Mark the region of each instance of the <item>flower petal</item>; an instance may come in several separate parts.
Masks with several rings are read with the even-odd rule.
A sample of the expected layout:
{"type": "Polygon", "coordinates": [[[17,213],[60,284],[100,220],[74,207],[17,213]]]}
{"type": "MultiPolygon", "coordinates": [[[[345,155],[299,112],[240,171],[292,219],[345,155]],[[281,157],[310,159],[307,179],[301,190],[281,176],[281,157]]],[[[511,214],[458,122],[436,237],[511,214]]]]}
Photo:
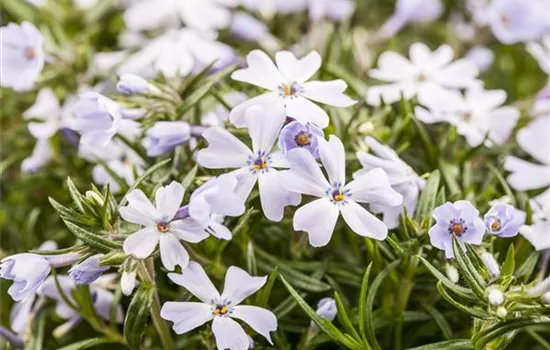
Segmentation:
{"type": "Polygon", "coordinates": [[[283,74],[287,81],[297,82],[301,83],[306,81],[314,75],[320,69],[322,58],[315,50],[298,60],[294,55],[294,54],[288,51],[278,51],[275,57],[279,71],[283,74]]]}
{"type": "Polygon", "coordinates": [[[513,156],[509,156],[505,158],[504,169],[512,173],[506,178],[511,187],[517,190],[522,191],[545,187],[550,185],[550,166],[546,165],[546,166],[529,162],[513,156]]]}
{"type": "Polygon", "coordinates": [[[176,236],[172,234],[168,233],[160,234],[160,254],[163,265],[167,270],[172,271],[176,268],[174,267],[178,265],[183,269],[188,265],[189,261],[189,256],[187,252],[176,236]]]}
{"type": "Polygon", "coordinates": [[[303,86],[304,90],[301,95],[309,99],[332,106],[341,107],[349,107],[357,102],[343,93],[347,88],[345,81],[338,79],[339,80],[325,81],[313,81],[304,83],[303,86]]]}
{"type": "Polygon", "coordinates": [[[181,274],[173,273],[168,273],[168,277],[175,283],[182,286],[204,303],[211,304],[214,300],[218,300],[220,296],[218,292],[205,272],[201,265],[194,261],[190,261],[186,268],[185,268],[181,274]]]}
{"type": "Polygon", "coordinates": [[[149,225],[150,221],[154,222],[162,217],[162,215],[141,190],[133,190],[127,194],[128,206],[121,208],[121,213],[121,214],[125,220],[134,223],[144,225],[149,225]],[[141,215],[142,218],[137,219],[137,215],[141,215]],[[128,210],[122,210],[124,208],[129,208],[128,210]],[[123,214],[124,211],[127,212],[123,214]],[[127,215],[127,218],[124,216],[127,215]]]}
{"type": "Polygon", "coordinates": [[[325,192],[330,188],[330,185],[324,176],[319,165],[308,150],[296,148],[287,153],[287,158],[291,166],[291,170],[282,172],[281,175],[281,183],[287,190],[319,197],[325,196],[325,192]]]}
{"type": "Polygon", "coordinates": [[[239,168],[247,165],[247,162],[252,153],[248,147],[228,131],[220,127],[212,127],[207,130],[201,135],[208,141],[208,147],[199,151],[197,156],[197,160],[200,165],[204,167],[213,169],[234,168],[239,168]]]}
{"type": "Polygon", "coordinates": [[[240,319],[247,323],[248,325],[258,333],[265,337],[272,346],[273,344],[269,333],[277,330],[277,317],[270,311],[261,307],[240,305],[235,307],[234,308],[231,317],[240,319]]]}
{"type": "Polygon", "coordinates": [[[294,230],[299,231],[306,231],[308,234],[309,241],[312,246],[317,247],[325,246],[330,241],[339,215],[339,209],[326,198],[320,198],[299,208],[294,215],[293,224],[294,230]]]}
{"type": "Polygon", "coordinates": [[[265,108],[260,105],[256,105],[249,108],[246,112],[246,123],[248,127],[250,136],[252,140],[252,149],[256,155],[259,151],[269,153],[278,137],[282,127],[286,119],[286,111],[281,105],[275,105],[265,108]]]}
{"type": "Polygon", "coordinates": [[[292,99],[286,99],[286,108],[288,116],[294,118],[302,124],[306,125],[305,124],[309,122],[314,124],[323,129],[327,127],[329,123],[329,118],[327,113],[320,107],[314,103],[305,98],[299,96],[292,99]]]}
{"type": "Polygon", "coordinates": [[[301,200],[301,194],[285,189],[282,185],[280,176],[280,172],[275,169],[269,169],[268,172],[259,174],[258,179],[261,203],[264,214],[269,220],[276,221],[282,220],[285,207],[289,205],[298,205],[301,200]]]}
{"type": "Polygon", "coordinates": [[[323,165],[327,172],[331,186],[343,186],[345,183],[345,152],[344,147],[340,139],[334,135],[330,135],[329,142],[323,139],[319,139],[319,145],[320,157],[323,165]]]}
{"type": "Polygon", "coordinates": [[[373,69],[369,71],[369,75],[373,78],[383,81],[392,82],[402,81],[405,78],[414,76],[417,72],[416,67],[407,59],[395,52],[392,51],[388,51],[381,54],[378,60],[378,69],[373,69]]]}
{"type": "Polygon", "coordinates": [[[259,290],[267,281],[267,276],[257,277],[252,276],[244,270],[235,266],[230,266],[226,273],[223,292],[221,298],[233,306],[240,304],[245,299],[259,290]]]}
{"type": "Polygon", "coordinates": [[[238,128],[242,128],[247,126],[246,121],[246,112],[250,107],[255,105],[270,106],[278,106],[276,105],[284,106],[283,99],[281,99],[277,93],[273,92],[268,92],[250,99],[241,103],[237,105],[230,111],[229,118],[230,122],[238,128]]]}
{"type": "Polygon", "coordinates": [[[216,341],[217,349],[244,350],[248,350],[250,345],[250,340],[242,327],[235,321],[228,317],[215,317],[212,324],[212,331],[214,334],[216,341]]]}
{"type": "Polygon", "coordinates": [[[350,190],[352,198],[355,201],[363,203],[370,203],[388,206],[397,206],[403,203],[403,196],[391,188],[388,176],[385,171],[380,168],[376,168],[371,170],[349,183],[345,188],[350,190]]]}
{"type": "Polygon", "coordinates": [[[203,223],[201,223],[191,218],[187,218],[183,220],[178,220],[170,223],[170,233],[174,235],[178,238],[185,241],[192,243],[197,243],[207,238],[208,238],[208,234],[205,232],[203,223]]]}
{"type": "Polygon", "coordinates": [[[182,202],[185,190],[183,186],[179,182],[173,181],[167,186],[158,188],[155,194],[155,198],[156,206],[160,212],[164,215],[167,220],[171,220],[175,215],[180,206],[181,202],[182,202]]]}
{"type": "Polygon", "coordinates": [[[550,115],[539,118],[532,122],[526,127],[520,130],[517,135],[517,141],[521,148],[534,158],[543,164],[550,165],[550,139],[548,136],[548,130],[550,130],[550,115]]]}
{"type": "Polygon", "coordinates": [[[276,90],[281,83],[284,82],[284,78],[267,54],[260,50],[253,50],[248,54],[246,59],[248,66],[247,68],[238,70],[232,73],[231,77],[235,80],[245,82],[270,90],[276,90]]]}
{"type": "Polygon", "coordinates": [[[340,206],[340,210],[345,221],[354,232],[362,236],[373,238],[379,240],[383,240],[387,237],[388,229],[386,225],[379,219],[357,203],[353,201],[349,201],[345,204],[340,206]]]}
{"type": "Polygon", "coordinates": [[[153,226],[149,227],[146,227],[134,233],[126,238],[123,245],[124,252],[128,254],[132,254],[136,257],[140,259],[144,259],[151,255],[158,243],[160,237],[160,232],[153,226]]]}
{"type": "Polygon", "coordinates": [[[163,319],[174,322],[173,329],[176,334],[183,334],[196,328],[213,319],[214,317],[210,305],[204,303],[194,302],[166,302],[162,307],[160,314],[163,319]]]}

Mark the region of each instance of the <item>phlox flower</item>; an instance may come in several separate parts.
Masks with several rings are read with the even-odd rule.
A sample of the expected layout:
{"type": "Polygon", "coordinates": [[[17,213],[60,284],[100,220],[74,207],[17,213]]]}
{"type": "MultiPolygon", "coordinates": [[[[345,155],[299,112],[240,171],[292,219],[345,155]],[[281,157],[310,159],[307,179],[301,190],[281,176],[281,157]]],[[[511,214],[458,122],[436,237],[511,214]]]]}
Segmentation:
{"type": "Polygon", "coordinates": [[[281,152],[272,150],[286,117],[284,109],[281,105],[264,106],[250,106],[246,112],[246,120],[250,137],[252,141],[252,149],[226,130],[219,127],[213,127],[204,132],[203,137],[208,141],[208,147],[199,151],[197,157],[197,161],[201,166],[212,169],[239,168],[231,173],[236,176],[238,183],[236,192],[244,201],[249,196],[254,186],[258,182],[262,209],[266,217],[273,221],[281,221],[285,205],[297,205],[301,199],[301,195],[286,190],[281,186],[278,168],[288,167],[288,163],[281,152]]]}
{"type": "Polygon", "coordinates": [[[155,193],[155,204],[154,206],[141,190],[133,190],[127,194],[128,205],[119,209],[121,217],[126,221],[144,226],[143,228],[133,233],[125,239],[123,246],[125,253],[134,255],[138,259],[148,258],[153,252],[157,245],[160,245],[160,254],[162,263],[167,270],[173,271],[178,264],[183,270],[189,262],[189,255],[179,240],[196,243],[208,237],[207,233],[190,232],[186,230],[183,221],[174,219],[183,198],[185,189],[178,183],[174,181],[169,185],[158,188],[155,193]]]}
{"type": "Polygon", "coordinates": [[[391,187],[398,193],[403,196],[403,204],[395,206],[386,206],[371,204],[371,210],[377,213],[382,213],[384,222],[390,230],[399,226],[399,217],[404,211],[406,207],[408,215],[413,216],[416,208],[420,192],[426,181],[419,177],[409,165],[402,161],[394,150],[387,146],[381,144],[375,139],[371,137],[366,137],[365,142],[374,154],[368,154],[359,150],[356,155],[363,168],[353,174],[354,179],[359,178],[373,169],[380,168],[384,170],[388,176],[391,187]]]}
{"type": "Polygon", "coordinates": [[[387,20],[378,31],[377,35],[385,39],[391,38],[405,26],[410,23],[427,23],[436,19],[440,16],[444,9],[443,5],[440,0],[398,0],[396,3],[394,12],[391,17],[387,20]]]}
{"type": "Polygon", "coordinates": [[[488,233],[502,237],[512,237],[518,234],[520,227],[525,223],[526,215],[525,213],[516,209],[512,205],[501,203],[497,203],[491,207],[491,209],[485,214],[484,219],[486,229],[488,233]]]}
{"type": "Polygon", "coordinates": [[[276,66],[267,54],[259,50],[254,50],[248,54],[247,59],[248,68],[238,70],[232,73],[232,79],[261,87],[270,91],[247,101],[235,107],[230,114],[230,120],[236,127],[244,127],[246,123],[246,110],[251,106],[258,104],[269,106],[284,105],[286,109],[286,115],[295,119],[303,124],[310,122],[321,128],[327,127],[329,123],[329,117],[323,109],[310,100],[338,107],[349,107],[357,102],[342,93],[346,90],[347,85],[343,80],[321,81],[308,81],[318,70],[321,65],[321,57],[315,50],[298,60],[290,51],[278,51],[275,56],[276,66]]]}
{"type": "Polygon", "coordinates": [[[538,251],[550,249],[550,190],[546,190],[545,192],[530,200],[530,204],[533,211],[533,222],[530,226],[525,225],[520,228],[520,234],[524,236],[534,247],[538,251]]]}
{"type": "Polygon", "coordinates": [[[372,69],[369,73],[371,77],[389,83],[385,85],[371,86],[366,92],[366,103],[377,106],[383,102],[392,103],[399,101],[402,95],[406,100],[416,96],[421,103],[437,90],[444,89],[448,90],[464,88],[480,85],[476,78],[479,72],[476,66],[465,58],[452,62],[454,53],[450,45],[443,45],[433,52],[423,43],[414,43],[409,50],[410,61],[393,51],[384,52],[378,59],[378,69],[372,69]]]}
{"type": "Polygon", "coordinates": [[[315,247],[325,246],[330,241],[340,213],[352,231],[362,236],[382,240],[386,238],[389,229],[384,223],[358,203],[366,203],[378,205],[395,206],[402,204],[402,196],[391,188],[388,176],[382,169],[378,168],[373,169],[347,184],[345,177],[345,151],[342,143],[336,136],[331,135],[329,141],[319,138],[319,148],[321,161],[328,174],[329,181],[325,178],[318,164],[311,153],[304,149],[298,148],[288,152],[287,156],[291,169],[281,174],[281,183],[287,190],[313,196],[319,198],[299,208],[294,215],[293,226],[296,231],[301,230],[307,232],[310,244],[315,247]]]}
{"type": "Polygon", "coordinates": [[[471,47],[465,55],[465,58],[469,60],[477,66],[480,72],[484,72],[490,67],[494,60],[495,54],[488,48],[484,46],[478,46],[471,47]]]}
{"type": "Polygon", "coordinates": [[[503,144],[508,140],[520,116],[519,110],[511,106],[501,106],[507,98],[504,90],[485,90],[479,86],[467,90],[464,95],[457,91],[450,91],[440,90],[424,98],[422,102],[425,107],[417,106],[415,110],[416,117],[424,123],[448,122],[456,126],[459,134],[464,136],[471,147],[479,146],[486,138],[497,144],[503,144]]]}
{"type": "Polygon", "coordinates": [[[34,25],[24,20],[20,25],[12,23],[0,28],[0,72],[0,86],[10,88],[16,91],[26,91],[32,89],[36,81],[39,77],[44,65],[45,57],[43,50],[43,36],[34,25]]]}
{"type": "Polygon", "coordinates": [[[456,237],[461,246],[465,243],[480,245],[483,239],[485,228],[484,222],[479,217],[479,211],[469,202],[464,200],[460,200],[453,203],[448,202],[434,209],[433,213],[433,217],[437,222],[430,228],[429,233],[431,243],[434,247],[445,251],[446,258],[454,258],[454,254],[452,244],[452,236],[456,237]]]}
{"type": "Polygon", "coordinates": [[[527,43],[526,47],[528,51],[538,63],[540,67],[546,74],[550,75],[550,34],[547,34],[538,42],[535,41],[527,43]]]}
{"type": "Polygon", "coordinates": [[[536,118],[542,116],[550,116],[550,82],[546,86],[537,93],[535,100],[532,107],[529,112],[531,116],[536,118]]]}
{"type": "Polygon", "coordinates": [[[550,114],[536,119],[530,123],[527,127],[522,128],[517,134],[516,139],[522,150],[535,159],[539,163],[523,160],[514,156],[507,156],[503,168],[512,173],[506,178],[511,187],[520,191],[543,188],[550,186],[550,140],[549,136],[550,124],[550,114]]]}
{"type": "Polygon", "coordinates": [[[250,341],[244,330],[234,319],[240,319],[265,338],[272,344],[270,332],[277,330],[277,319],[271,311],[260,307],[249,305],[239,305],[245,299],[256,292],[266,283],[267,277],[252,277],[245,271],[235,266],[229,267],[226,274],[223,293],[220,295],[201,266],[195,262],[191,262],[182,274],[169,273],[168,277],[175,283],[182,286],[201,301],[199,302],[166,302],[161,308],[161,317],[174,323],[173,328],[177,334],[182,334],[190,331],[212,320],[212,329],[218,349],[243,350],[249,349],[250,341]]]}
{"type": "Polygon", "coordinates": [[[147,136],[143,143],[147,151],[147,156],[154,157],[170,152],[178,146],[188,141],[191,137],[191,127],[188,122],[180,121],[161,121],[154,124],[154,126],[147,130],[146,135],[147,136]]]}
{"type": "Polygon", "coordinates": [[[303,148],[309,151],[315,158],[319,158],[318,142],[318,138],[324,138],[324,134],[322,130],[315,125],[310,123],[303,125],[297,121],[293,121],[284,126],[280,133],[278,145],[279,149],[285,154],[289,151],[295,148],[303,148]]]}

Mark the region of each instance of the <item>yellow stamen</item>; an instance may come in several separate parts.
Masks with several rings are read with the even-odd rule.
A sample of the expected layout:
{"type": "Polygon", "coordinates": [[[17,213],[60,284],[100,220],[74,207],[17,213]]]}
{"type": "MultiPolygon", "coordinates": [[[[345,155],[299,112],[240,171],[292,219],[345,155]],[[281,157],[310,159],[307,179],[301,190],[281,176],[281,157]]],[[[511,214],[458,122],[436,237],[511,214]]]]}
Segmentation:
{"type": "Polygon", "coordinates": [[[283,89],[283,91],[285,96],[289,96],[291,93],[291,85],[289,84],[284,84],[283,89]]]}
{"type": "Polygon", "coordinates": [[[266,161],[262,159],[257,161],[253,163],[253,168],[257,170],[266,169],[268,166],[267,162],[264,162],[266,161]]]}
{"type": "Polygon", "coordinates": [[[491,223],[490,227],[492,231],[496,231],[500,229],[500,223],[496,220],[491,223]]]}
{"type": "Polygon", "coordinates": [[[162,223],[157,223],[157,230],[162,233],[164,233],[168,231],[169,229],[168,224],[162,223]]]}
{"type": "Polygon", "coordinates": [[[31,59],[35,58],[36,54],[33,48],[29,47],[28,47],[24,49],[24,54],[26,59],[27,58],[29,60],[33,60],[31,59]]]}
{"type": "Polygon", "coordinates": [[[222,305],[224,306],[217,306],[214,311],[214,314],[217,315],[225,315],[227,313],[228,309],[227,305],[222,305]]]}
{"type": "Polygon", "coordinates": [[[346,198],[345,197],[342,193],[338,194],[337,194],[333,196],[333,199],[338,202],[341,201],[342,201],[346,198]]]}

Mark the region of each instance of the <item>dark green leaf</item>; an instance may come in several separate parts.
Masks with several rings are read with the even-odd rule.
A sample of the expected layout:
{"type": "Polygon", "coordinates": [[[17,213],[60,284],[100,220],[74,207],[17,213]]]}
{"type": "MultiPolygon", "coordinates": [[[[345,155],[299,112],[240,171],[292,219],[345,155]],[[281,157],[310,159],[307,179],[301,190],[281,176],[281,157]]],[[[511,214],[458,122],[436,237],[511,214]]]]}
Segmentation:
{"type": "Polygon", "coordinates": [[[154,292],[154,288],[147,285],[141,285],[136,292],[128,308],[124,324],[124,336],[129,346],[134,349],[139,349],[141,344],[142,344],[141,339],[145,331],[147,325],[147,321],[152,307],[154,292]]]}

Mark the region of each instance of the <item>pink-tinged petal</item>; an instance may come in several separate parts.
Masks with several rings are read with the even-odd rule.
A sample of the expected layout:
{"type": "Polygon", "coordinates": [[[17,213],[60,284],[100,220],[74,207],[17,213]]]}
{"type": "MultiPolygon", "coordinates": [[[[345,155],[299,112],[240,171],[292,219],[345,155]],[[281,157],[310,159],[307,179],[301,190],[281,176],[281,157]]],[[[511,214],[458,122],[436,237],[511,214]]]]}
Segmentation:
{"type": "Polygon", "coordinates": [[[250,345],[250,340],[242,327],[235,321],[228,317],[215,317],[212,326],[212,331],[214,334],[216,341],[217,349],[242,350],[248,350],[250,345]]]}
{"type": "Polygon", "coordinates": [[[352,200],[363,203],[371,203],[379,205],[389,206],[393,207],[402,204],[403,200],[402,195],[398,193],[393,189],[391,187],[388,176],[384,170],[380,168],[375,168],[362,175],[345,186],[345,189],[350,191],[352,200]]]}
{"type": "Polygon", "coordinates": [[[287,116],[291,117],[295,119],[299,122],[304,125],[309,122],[314,124],[322,129],[326,128],[329,124],[329,118],[327,113],[320,107],[314,103],[305,98],[299,96],[291,99],[285,99],[286,104],[287,116]]]}
{"type": "Polygon", "coordinates": [[[145,225],[141,222],[148,222],[149,219],[155,221],[162,217],[162,215],[141,190],[133,190],[127,194],[128,205],[125,207],[133,209],[126,211],[131,213],[127,221],[135,223],[145,225]],[[137,221],[131,221],[136,218],[133,215],[137,213],[141,214],[144,218],[137,221]]]}
{"type": "Polygon", "coordinates": [[[318,197],[323,197],[330,185],[324,176],[317,161],[313,157],[306,149],[296,148],[287,153],[287,158],[291,167],[291,171],[286,171],[281,174],[281,180],[283,187],[291,191],[310,195],[318,197]]]}
{"type": "Polygon", "coordinates": [[[258,179],[261,203],[264,214],[270,221],[280,221],[283,217],[285,207],[289,205],[298,205],[301,200],[301,194],[285,189],[282,184],[279,171],[270,168],[268,172],[259,174],[258,179]]]}
{"type": "Polygon", "coordinates": [[[280,84],[284,82],[284,78],[268,55],[262,51],[258,50],[253,50],[248,54],[246,59],[248,66],[247,68],[238,70],[232,73],[231,77],[235,80],[251,84],[270,90],[276,90],[280,84]]]}
{"type": "Polygon", "coordinates": [[[340,80],[324,81],[313,81],[304,83],[303,86],[304,90],[301,94],[305,97],[312,100],[329,105],[339,107],[349,107],[357,102],[343,93],[347,88],[345,81],[338,79],[340,80]]]}
{"type": "Polygon", "coordinates": [[[509,156],[505,158],[504,169],[512,173],[506,178],[511,187],[519,191],[523,191],[545,187],[550,185],[550,166],[546,165],[541,165],[529,162],[513,156],[509,156]]]}
{"type": "Polygon", "coordinates": [[[293,223],[294,230],[307,232],[310,244],[315,247],[319,247],[327,245],[331,238],[339,215],[339,211],[336,205],[332,204],[328,198],[320,198],[299,208],[295,213],[293,223]]]}
{"type": "Polygon", "coordinates": [[[301,83],[306,81],[314,75],[319,69],[321,65],[321,56],[315,51],[310,52],[309,54],[298,60],[294,55],[294,54],[288,51],[280,51],[276,53],[276,61],[280,72],[281,72],[288,82],[297,82],[301,83]]]}
{"type": "Polygon", "coordinates": [[[160,235],[160,254],[163,265],[167,270],[172,271],[179,265],[183,270],[188,265],[189,261],[189,256],[187,252],[183,246],[175,235],[169,233],[165,233],[160,235]]]}
{"type": "Polygon", "coordinates": [[[534,158],[543,164],[550,165],[550,139],[549,135],[550,125],[550,115],[538,118],[532,122],[526,127],[520,130],[517,135],[517,141],[521,148],[534,158]]]}
{"type": "Polygon", "coordinates": [[[161,233],[157,230],[155,226],[147,227],[140,230],[127,237],[124,242],[123,247],[125,253],[131,254],[140,259],[144,259],[151,255],[157,245],[161,233]]]}
{"type": "Polygon", "coordinates": [[[261,307],[240,305],[233,308],[231,315],[231,317],[240,319],[245,322],[258,333],[265,337],[272,346],[273,344],[269,333],[277,330],[277,317],[270,311],[261,307]]]}
{"type": "Polygon", "coordinates": [[[267,281],[267,276],[259,277],[252,276],[244,270],[235,266],[230,266],[226,273],[223,292],[221,298],[232,306],[238,305],[245,299],[259,290],[267,281]]]}
{"type": "Polygon", "coordinates": [[[168,277],[175,283],[185,288],[200,300],[207,304],[212,304],[214,301],[219,300],[220,296],[218,292],[207,275],[202,267],[197,262],[191,261],[183,271],[181,274],[173,273],[168,273],[168,277]]]}
{"type": "Polygon", "coordinates": [[[238,128],[242,128],[247,126],[246,121],[246,112],[250,107],[255,105],[270,106],[284,106],[284,102],[282,98],[275,92],[268,92],[245,101],[237,105],[230,111],[229,118],[230,122],[238,128]]]}
{"type": "Polygon", "coordinates": [[[348,201],[348,202],[340,206],[340,210],[345,221],[354,232],[362,236],[372,238],[378,240],[383,240],[387,237],[388,229],[386,225],[379,219],[357,203],[353,201],[348,201]]]}
{"type": "Polygon", "coordinates": [[[395,52],[391,51],[388,51],[381,54],[378,60],[378,69],[373,69],[368,73],[371,77],[382,81],[393,82],[401,81],[409,77],[412,77],[417,74],[417,68],[407,59],[395,52]]]}
{"type": "Polygon", "coordinates": [[[199,151],[197,156],[197,160],[200,165],[204,167],[213,169],[234,168],[239,168],[247,165],[247,162],[252,153],[248,147],[228,131],[219,127],[212,127],[207,130],[201,135],[208,141],[208,147],[199,151]]]}
{"type": "Polygon", "coordinates": [[[278,137],[282,127],[286,119],[286,111],[283,106],[279,105],[268,106],[254,105],[249,108],[246,112],[246,123],[248,127],[250,136],[252,140],[252,147],[255,154],[260,151],[268,153],[270,152],[278,137]]]}
{"type": "Polygon", "coordinates": [[[345,183],[345,149],[340,139],[334,135],[330,135],[329,141],[319,138],[319,146],[320,158],[329,178],[330,184],[334,186],[343,186],[345,183]]]}
{"type": "Polygon", "coordinates": [[[161,309],[160,314],[163,319],[173,322],[173,329],[176,334],[183,334],[192,330],[200,326],[214,318],[210,305],[204,303],[194,302],[165,302],[161,309]]]}
{"type": "Polygon", "coordinates": [[[167,186],[158,188],[155,194],[155,200],[157,209],[160,211],[167,220],[171,220],[175,215],[180,206],[181,202],[182,202],[185,190],[183,186],[179,182],[173,181],[167,186]]]}

